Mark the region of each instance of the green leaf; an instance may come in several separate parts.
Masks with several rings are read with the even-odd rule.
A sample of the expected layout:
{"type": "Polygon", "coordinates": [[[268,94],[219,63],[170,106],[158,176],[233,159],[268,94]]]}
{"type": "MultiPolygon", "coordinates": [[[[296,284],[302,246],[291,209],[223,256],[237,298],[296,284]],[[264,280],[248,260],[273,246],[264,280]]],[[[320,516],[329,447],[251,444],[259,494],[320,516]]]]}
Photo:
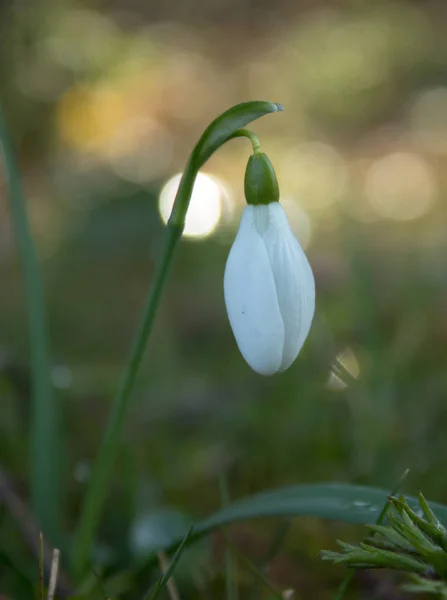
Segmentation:
{"type": "MultiPolygon", "coordinates": [[[[413,552],[413,546],[399,533],[390,527],[383,526],[379,525],[372,525],[366,527],[374,534],[379,534],[385,538],[391,546],[396,547],[406,552],[413,552]]],[[[378,547],[382,547],[378,544],[383,544],[383,540],[376,536],[373,540],[369,537],[366,541],[372,545],[376,545],[378,547]]]]}
{"type": "Polygon", "coordinates": [[[395,553],[395,552],[377,549],[362,542],[359,548],[346,555],[341,555],[336,562],[342,564],[364,568],[369,568],[373,567],[380,568],[385,568],[399,570],[422,574],[426,572],[428,565],[412,557],[395,553]]]}
{"type": "MultiPolygon", "coordinates": [[[[312,485],[298,485],[262,493],[233,503],[231,505],[199,523],[194,531],[196,535],[204,533],[235,521],[259,517],[282,516],[312,516],[358,524],[373,524],[388,498],[388,493],[384,490],[373,488],[343,484],[314,484],[312,485]]],[[[443,524],[447,522],[447,507],[440,504],[431,503],[431,507],[443,524]]],[[[410,506],[417,508],[417,499],[413,497],[406,497],[410,506]]]]}
{"type": "MultiPolygon", "coordinates": [[[[190,541],[233,522],[263,517],[291,517],[310,516],[356,524],[368,525],[375,522],[384,504],[388,498],[388,492],[380,489],[342,484],[312,484],[291,486],[257,494],[253,496],[234,502],[228,506],[196,524],[190,541]]],[[[447,524],[447,506],[430,502],[431,508],[442,523],[447,524]]],[[[410,506],[417,509],[417,499],[413,497],[406,497],[410,506]]],[[[175,538],[163,548],[167,548],[179,542],[179,538],[175,538]]]]}
{"type": "Polygon", "coordinates": [[[419,494],[418,498],[425,516],[428,516],[428,521],[423,519],[400,499],[392,499],[393,503],[396,508],[402,515],[405,514],[411,519],[412,523],[441,548],[445,551],[447,551],[447,533],[444,527],[439,522],[434,514],[427,505],[425,500],[421,494],[419,494]]]}
{"type": "MultiPolygon", "coordinates": [[[[192,152],[182,176],[177,193],[172,212],[167,225],[182,233],[184,226],[187,212],[196,176],[200,169],[216,150],[229,140],[242,134],[241,129],[249,123],[267,114],[279,112],[284,110],[283,106],[276,103],[261,101],[250,101],[233,106],[218,117],[207,127],[192,152]]],[[[244,130],[244,135],[252,139],[256,137],[250,132],[244,130]]]]}
{"type": "Polygon", "coordinates": [[[263,585],[269,589],[273,596],[279,600],[282,600],[283,596],[272,586],[268,580],[254,564],[246,557],[244,553],[240,552],[236,545],[232,541],[226,533],[222,530],[224,536],[228,545],[234,553],[250,570],[254,575],[263,585]]]}
{"type": "Polygon", "coordinates": [[[423,511],[425,518],[427,522],[439,528],[443,528],[442,527],[438,520],[436,516],[430,508],[425,498],[421,492],[419,492],[418,497],[419,503],[423,511]]]}
{"type": "Polygon", "coordinates": [[[26,204],[21,185],[21,177],[6,122],[0,107],[0,177],[3,171],[6,192],[9,198],[11,217],[20,256],[27,306],[29,338],[29,352],[31,371],[31,388],[30,453],[29,483],[32,509],[44,534],[55,544],[60,543],[60,522],[61,514],[58,419],[58,403],[55,399],[50,379],[50,365],[43,284],[36,250],[30,229],[26,204]]]}
{"type": "MultiPolygon", "coordinates": [[[[227,542],[225,556],[225,580],[226,596],[227,600],[238,600],[237,571],[236,565],[231,552],[230,545],[227,538],[227,542]]],[[[226,476],[224,472],[219,479],[219,483],[221,502],[221,507],[226,507],[230,502],[230,497],[228,484],[226,476]]],[[[221,532],[227,537],[224,530],[221,532]]]]}
{"type": "Polygon", "coordinates": [[[442,581],[434,581],[414,574],[410,574],[409,577],[414,583],[407,584],[403,586],[403,589],[414,593],[427,593],[436,594],[440,598],[447,599],[447,587],[446,582],[442,581]]]}
{"type": "Polygon", "coordinates": [[[217,149],[231,137],[237,130],[242,128],[249,123],[267,114],[283,111],[284,109],[282,105],[275,103],[263,101],[251,101],[236,105],[226,111],[214,120],[207,128],[201,137],[194,150],[192,156],[192,162],[197,169],[200,169],[203,165],[217,149]]]}

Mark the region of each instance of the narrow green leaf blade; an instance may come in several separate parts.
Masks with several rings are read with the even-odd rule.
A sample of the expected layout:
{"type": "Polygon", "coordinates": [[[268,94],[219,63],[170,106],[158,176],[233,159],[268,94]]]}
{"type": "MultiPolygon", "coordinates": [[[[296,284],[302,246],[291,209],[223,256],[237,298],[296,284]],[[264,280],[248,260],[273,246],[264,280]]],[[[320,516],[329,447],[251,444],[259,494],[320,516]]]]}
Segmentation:
{"type": "Polygon", "coordinates": [[[22,263],[22,275],[24,283],[28,316],[29,342],[29,354],[31,366],[31,395],[30,450],[30,475],[29,479],[31,504],[40,528],[54,544],[60,544],[60,521],[61,513],[60,474],[58,452],[59,437],[58,426],[58,405],[54,397],[50,376],[49,344],[47,337],[46,314],[43,285],[37,254],[30,229],[19,169],[8,130],[6,121],[0,106],[0,173],[3,172],[6,190],[9,200],[12,222],[22,263]]]}
{"type": "Polygon", "coordinates": [[[267,114],[283,111],[284,109],[282,105],[275,103],[263,101],[251,101],[236,105],[226,111],[214,120],[207,128],[201,137],[194,150],[192,155],[192,159],[196,168],[199,169],[221,145],[227,141],[237,130],[242,128],[249,123],[267,114]]]}
{"type": "MultiPolygon", "coordinates": [[[[232,503],[204,520],[198,522],[190,539],[191,541],[214,530],[238,521],[264,517],[291,517],[310,516],[356,524],[373,524],[376,520],[389,496],[388,491],[368,487],[343,484],[313,484],[309,485],[297,485],[261,493],[232,503]]],[[[447,524],[447,506],[435,503],[430,503],[431,508],[442,523],[447,524]]],[[[418,506],[417,499],[413,497],[406,497],[407,503],[416,510],[418,506]]],[[[167,548],[179,542],[177,537],[167,548]]]]}
{"type": "Polygon", "coordinates": [[[171,561],[165,573],[163,573],[158,582],[153,592],[150,596],[150,600],[156,600],[167,584],[173,573],[185,549],[193,531],[193,528],[191,528],[184,537],[180,544],[171,561]]]}
{"type": "MultiPolygon", "coordinates": [[[[206,532],[238,520],[275,516],[311,516],[357,524],[374,524],[382,508],[383,504],[387,501],[389,493],[381,489],[343,484],[314,484],[292,486],[259,494],[236,502],[199,523],[195,530],[196,535],[206,532]]],[[[442,523],[447,523],[447,506],[430,502],[431,507],[442,523]]],[[[406,497],[410,506],[417,509],[417,499],[413,497],[406,497]]]]}

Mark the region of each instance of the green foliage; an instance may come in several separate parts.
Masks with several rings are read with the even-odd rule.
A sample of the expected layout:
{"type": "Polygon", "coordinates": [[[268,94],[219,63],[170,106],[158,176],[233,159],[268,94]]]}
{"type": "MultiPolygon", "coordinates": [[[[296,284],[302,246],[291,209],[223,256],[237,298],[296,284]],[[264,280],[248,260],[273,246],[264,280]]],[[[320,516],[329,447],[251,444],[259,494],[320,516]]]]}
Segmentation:
{"type": "Polygon", "coordinates": [[[412,586],[412,591],[421,591],[423,578],[442,580],[442,586],[439,581],[434,588],[431,581],[425,581],[425,589],[447,590],[447,559],[446,542],[447,530],[429,506],[423,496],[419,493],[419,504],[423,517],[416,513],[404,497],[390,499],[390,508],[387,512],[388,526],[376,525],[367,527],[372,535],[358,546],[338,541],[343,552],[322,551],[322,558],[338,564],[356,568],[383,568],[407,572],[417,576],[418,585],[412,586]]]}
{"type": "MultiPolygon", "coordinates": [[[[222,274],[242,203],[242,144],[231,144],[205,167],[209,174],[223,180],[227,193],[218,230],[207,239],[182,244],[154,333],[152,351],[143,359],[122,444],[114,462],[109,490],[91,556],[109,597],[139,599],[160,575],[153,549],[181,542],[192,515],[212,535],[189,545],[174,574],[183,598],[221,598],[224,594],[224,569],[217,523],[225,523],[235,544],[258,566],[277,527],[276,514],[291,519],[290,529],[275,558],[262,572],[276,589],[306,590],[302,597],[330,600],[343,572],[314,558],[336,538],[357,539],[356,523],[373,523],[386,493],[365,499],[368,505],[342,510],[342,493],[332,501],[297,488],[288,500],[284,485],[337,481],[390,488],[405,466],[412,465],[408,489],[423,489],[427,497],[447,502],[446,330],[445,326],[446,258],[445,114],[447,70],[443,2],[428,2],[292,3],[275,6],[273,26],[271,12],[254,2],[241,13],[235,3],[160,3],[154,13],[148,3],[117,1],[112,8],[103,3],[44,0],[21,7],[17,2],[1,3],[0,95],[22,175],[27,214],[45,287],[51,346],[50,364],[38,373],[55,384],[45,398],[60,408],[58,451],[50,452],[51,435],[44,434],[56,413],[42,408],[37,415],[29,386],[32,375],[22,280],[3,179],[0,183],[0,459],[29,515],[17,519],[1,488],[0,593],[15,600],[32,597],[37,580],[37,559],[25,533],[36,512],[46,512],[50,528],[60,520],[44,496],[60,480],[63,533],[62,571],[68,571],[80,511],[110,405],[165,231],[156,206],[162,185],[180,169],[196,138],[201,121],[250,96],[284,98],[288,114],[259,123],[264,149],[274,161],[282,191],[316,274],[318,302],[315,324],[298,363],[285,375],[261,383],[240,360],[226,319],[222,296],[222,274]],[[144,552],[134,552],[131,531],[140,514],[147,517],[154,533],[144,552]],[[233,503],[221,513],[216,482],[223,468],[228,474],[233,503]],[[419,218],[407,214],[408,207],[424,208],[419,218]],[[332,521],[330,514],[349,519],[353,526],[332,521]],[[28,451],[39,430],[38,454],[28,451]],[[257,491],[276,488],[279,496],[263,495],[257,491]],[[402,169],[394,169],[396,155],[403,160],[402,169]]],[[[104,600],[92,572],[72,583],[82,600],[104,600]]],[[[382,550],[408,540],[390,527],[373,536],[382,550]]],[[[441,593],[445,583],[416,575],[409,584],[423,592],[441,593]]],[[[242,567],[234,574],[240,597],[258,596],[242,567]]],[[[442,507],[430,505],[445,525],[442,507]]],[[[49,353],[34,345],[40,361],[49,353]]],[[[426,536],[423,523],[413,525],[426,536]]]]}
{"type": "Polygon", "coordinates": [[[182,541],[175,553],[168,567],[165,572],[161,575],[153,591],[148,593],[143,600],[156,600],[163,591],[168,584],[169,580],[172,576],[177,564],[186,548],[189,539],[192,533],[193,529],[191,528],[182,541]]]}
{"type": "Polygon", "coordinates": [[[271,113],[281,112],[285,109],[281,104],[262,101],[252,101],[241,103],[232,107],[223,113],[218,117],[207,127],[193,151],[192,156],[192,160],[197,169],[200,169],[217,149],[222,146],[225,142],[233,137],[235,132],[244,127],[249,123],[271,113]]]}
{"type": "Polygon", "coordinates": [[[59,441],[58,420],[58,409],[50,380],[50,364],[48,347],[46,313],[42,281],[22,190],[21,177],[4,116],[0,105],[0,170],[3,174],[7,189],[15,235],[21,260],[27,307],[29,332],[29,358],[31,365],[31,387],[32,401],[29,454],[30,458],[30,492],[33,509],[42,530],[56,542],[61,542],[61,520],[60,469],[57,450],[59,441]]]}

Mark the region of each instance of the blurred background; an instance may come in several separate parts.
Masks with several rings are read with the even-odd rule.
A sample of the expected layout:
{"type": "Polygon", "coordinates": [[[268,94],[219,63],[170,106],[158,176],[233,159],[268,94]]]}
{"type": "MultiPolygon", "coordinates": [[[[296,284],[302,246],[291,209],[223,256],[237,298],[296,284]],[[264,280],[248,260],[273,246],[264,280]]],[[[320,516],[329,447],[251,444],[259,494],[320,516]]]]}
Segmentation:
{"type": "MultiPolygon", "coordinates": [[[[447,4],[441,0],[396,1],[308,0],[294,1],[206,0],[18,1],[0,4],[0,95],[21,168],[29,215],[44,278],[51,337],[52,379],[61,413],[60,455],[67,532],[74,530],[90,469],[163,241],[164,228],[179,177],[191,149],[209,122],[231,105],[253,99],[281,102],[286,112],[265,117],[252,126],[278,173],[283,205],[314,270],[317,284],[317,314],[308,340],[297,362],[283,375],[263,379],[250,370],[239,353],[226,317],[222,288],[224,265],[244,206],[243,176],[251,145],[245,140],[232,140],[207,163],[198,179],[186,229],[138,382],[101,529],[100,559],[115,565],[112,595],[139,589],[134,562],[150,548],[152,536],[189,515],[203,517],[220,507],[218,477],[225,471],[233,499],[276,486],[305,482],[341,481],[392,488],[404,470],[410,468],[406,491],[422,490],[429,499],[447,502],[447,368],[447,243],[447,4]]],[[[26,502],[28,469],[28,346],[26,310],[19,262],[4,185],[0,177],[0,448],[2,465],[26,502]]],[[[296,597],[328,599],[344,573],[319,562],[318,551],[349,531],[339,525],[303,518],[294,522],[268,576],[280,590],[296,590],[296,597]]],[[[225,597],[219,536],[195,548],[178,575],[182,597],[225,597]]],[[[257,557],[276,531],[277,521],[234,525],[230,534],[247,555],[257,557]]],[[[33,562],[8,512],[1,518],[1,546],[25,566],[33,562]]],[[[20,577],[4,568],[0,592],[20,595],[20,577]]],[[[237,578],[245,597],[253,587],[250,575],[241,568],[237,578]]]]}

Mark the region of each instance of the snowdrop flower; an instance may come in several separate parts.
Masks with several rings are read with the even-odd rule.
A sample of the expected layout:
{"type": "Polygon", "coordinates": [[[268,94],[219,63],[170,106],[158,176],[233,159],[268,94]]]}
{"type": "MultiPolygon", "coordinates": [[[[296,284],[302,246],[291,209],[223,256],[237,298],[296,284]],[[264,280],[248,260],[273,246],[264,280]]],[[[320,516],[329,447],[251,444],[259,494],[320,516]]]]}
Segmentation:
{"type": "Polygon", "coordinates": [[[304,252],[291,231],[286,214],[278,201],[279,193],[276,177],[272,166],[265,154],[257,153],[250,158],[245,176],[245,192],[248,204],[244,210],[238,232],[227,261],[224,278],[224,294],[228,316],[239,350],[251,368],[261,375],[270,375],[286,370],[295,360],[304,343],[309,332],[315,309],[315,286],[312,271],[304,252]]]}

